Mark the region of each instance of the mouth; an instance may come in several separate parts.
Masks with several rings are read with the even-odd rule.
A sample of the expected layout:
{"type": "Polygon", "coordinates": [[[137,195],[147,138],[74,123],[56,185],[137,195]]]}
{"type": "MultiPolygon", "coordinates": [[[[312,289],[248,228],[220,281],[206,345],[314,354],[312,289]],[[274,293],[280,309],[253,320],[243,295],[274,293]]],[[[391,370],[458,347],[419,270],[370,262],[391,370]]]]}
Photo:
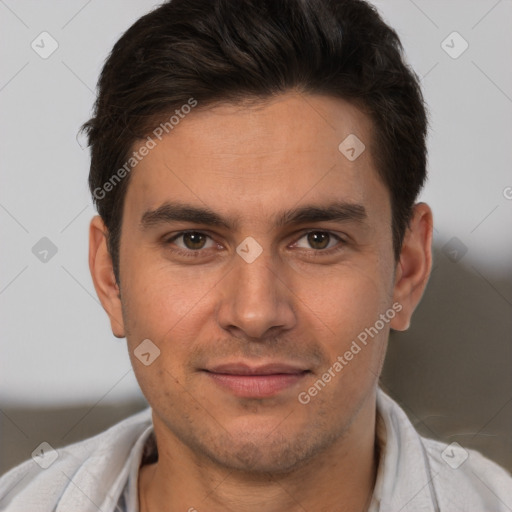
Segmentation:
{"type": "Polygon", "coordinates": [[[309,370],[299,366],[282,363],[275,363],[258,366],[251,366],[244,363],[232,363],[219,365],[203,370],[209,379],[220,388],[233,394],[238,397],[251,398],[264,398],[273,396],[295,386],[303,380],[307,374],[311,373],[309,370]]]}

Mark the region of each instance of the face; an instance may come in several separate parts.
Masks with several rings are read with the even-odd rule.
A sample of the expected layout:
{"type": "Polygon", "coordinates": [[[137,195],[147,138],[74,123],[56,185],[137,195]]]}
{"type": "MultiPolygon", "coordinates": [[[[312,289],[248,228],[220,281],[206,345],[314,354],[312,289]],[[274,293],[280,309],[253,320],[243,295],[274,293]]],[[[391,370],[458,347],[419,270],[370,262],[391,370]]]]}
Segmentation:
{"type": "Polygon", "coordinates": [[[389,193],[378,176],[372,158],[371,121],[355,107],[337,98],[288,94],[256,106],[225,105],[191,113],[155,146],[133,171],[125,199],[120,249],[120,298],[104,299],[115,333],[126,336],[134,370],[142,390],[153,409],[158,442],[181,443],[192,453],[227,468],[282,472],[301,465],[345,436],[371,401],[382,366],[390,326],[397,327],[404,312],[396,306],[398,281],[402,273],[393,258],[389,193]],[[344,154],[338,147],[352,133],[365,144],[365,149],[355,160],[350,149],[344,154]],[[147,366],[136,357],[142,340],[152,340],[143,345],[147,366]]]}

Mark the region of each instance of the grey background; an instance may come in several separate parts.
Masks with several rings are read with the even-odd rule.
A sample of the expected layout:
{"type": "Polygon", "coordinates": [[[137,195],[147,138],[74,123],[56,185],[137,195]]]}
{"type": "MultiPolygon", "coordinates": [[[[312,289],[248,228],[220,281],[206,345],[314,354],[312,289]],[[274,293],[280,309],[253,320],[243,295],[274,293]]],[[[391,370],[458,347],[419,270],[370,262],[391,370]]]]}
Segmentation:
{"type": "MultiPolygon", "coordinates": [[[[0,229],[3,242],[0,261],[0,474],[27,457],[44,440],[56,448],[100,431],[146,405],[135,381],[124,342],[113,337],[104,312],[95,294],[87,265],[88,225],[94,212],[87,187],[89,156],[84,141],[76,138],[78,128],[91,114],[96,81],[104,60],[119,35],[156,3],[142,0],[74,1],[0,0],[0,131],[1,152],[0,229]],[[44,60],[30,45],[40,43],[44,30],[59,44],[57,50],[44,60]],[[43,249],[49,249],[45,263],[36,256],[43,249]]],[[[432,206],[435,219],[434,268],[428,288],[408,332],[392,334],[381,386],[399,402],[422,434],[477,449],[512,471],[512,187],[511,159],[512,67],[511,0],[390,0],[373,2],[402,38],[409,62],[420,77],[431,114],[431,132],[429,140],[429,181],[420,198],[432,206]],[[468,42],[468,49],[455,59],[445,51],[458,52],[462,47],[455,30],[468,42]]],[[[44,49],[49,50],[51,41],[45,38],[44,49]]]]}

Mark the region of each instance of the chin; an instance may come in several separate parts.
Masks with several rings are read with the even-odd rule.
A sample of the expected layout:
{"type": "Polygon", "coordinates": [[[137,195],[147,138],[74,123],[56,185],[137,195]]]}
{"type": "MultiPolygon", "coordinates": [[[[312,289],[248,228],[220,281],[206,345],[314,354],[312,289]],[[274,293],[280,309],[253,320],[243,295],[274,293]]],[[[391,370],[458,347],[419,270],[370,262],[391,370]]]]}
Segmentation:
{"type": "Polygon", "coordinates": [[[213,462],[229,470],[254,474],[287,474],[296,471],[330,444],[327,439],[316,437],[310,433],[278,435],[274,432],[267,433],[262,436],[253,434],[245,435],[240,434],[225,438],[218,443],[209,444],[208,448],[203,451],[213,462]]]}

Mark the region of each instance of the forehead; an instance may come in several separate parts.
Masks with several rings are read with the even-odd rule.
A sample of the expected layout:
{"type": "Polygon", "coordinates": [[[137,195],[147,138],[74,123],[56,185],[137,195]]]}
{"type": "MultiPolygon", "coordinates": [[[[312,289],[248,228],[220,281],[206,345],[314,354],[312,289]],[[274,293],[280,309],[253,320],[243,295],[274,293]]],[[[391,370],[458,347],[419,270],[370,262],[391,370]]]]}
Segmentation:
{"type": "Polygon", "coordinates": [[[236,215],[237,219],[262,220],[268,212],[269,219],[277,211],[295,206],[300,202],[317,204],[342,201],[384,208],[388,200],[387,191],[379,179],[372,158],[372,121],[356,107],[345,101],[329,97],[297,94],[285,94],[270,100],[266,100],[254,105],[234,104],[222,104],[202,110],[200,105],[173,127],[172,131],[160,140],[153,138],[156,145],[133,169],[125,201],[125,209],[138,212],[154,209],[169,200],[177,200],[236,215]]]}

